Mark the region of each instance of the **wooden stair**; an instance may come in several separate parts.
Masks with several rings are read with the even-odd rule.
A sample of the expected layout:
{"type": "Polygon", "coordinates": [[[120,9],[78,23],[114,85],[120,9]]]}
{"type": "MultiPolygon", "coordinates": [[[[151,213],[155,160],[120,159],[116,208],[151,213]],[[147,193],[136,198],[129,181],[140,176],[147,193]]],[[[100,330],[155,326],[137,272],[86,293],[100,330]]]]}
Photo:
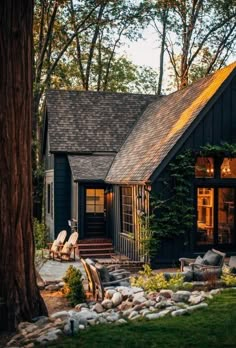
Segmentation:
{"type": "Polygon", "coordinates": [[[113,255],[115,255],[114,250],[111,239],[103,238],[90,238],[88,239],[80,240],[78,244],[79,256],[85,258],[89,257],[92,258],[109,258],[113,255]]]}

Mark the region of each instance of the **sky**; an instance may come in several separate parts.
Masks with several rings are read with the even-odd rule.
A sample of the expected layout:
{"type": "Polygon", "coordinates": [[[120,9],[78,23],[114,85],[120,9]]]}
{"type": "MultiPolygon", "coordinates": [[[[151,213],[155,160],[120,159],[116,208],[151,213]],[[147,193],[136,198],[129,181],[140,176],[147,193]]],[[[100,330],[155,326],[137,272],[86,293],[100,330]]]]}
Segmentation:
{"type": "Polygon", "coordinates": [[[124,54],[135,64],[143,66],[150,66],[155,69],[158,69],[159,65],[159,44],[157,39],[157,35],[151,25],[144,30],[142,39],[140,39],[136,42],[127,43],[124,48],[123,46],[119,53],[124,54]]]}

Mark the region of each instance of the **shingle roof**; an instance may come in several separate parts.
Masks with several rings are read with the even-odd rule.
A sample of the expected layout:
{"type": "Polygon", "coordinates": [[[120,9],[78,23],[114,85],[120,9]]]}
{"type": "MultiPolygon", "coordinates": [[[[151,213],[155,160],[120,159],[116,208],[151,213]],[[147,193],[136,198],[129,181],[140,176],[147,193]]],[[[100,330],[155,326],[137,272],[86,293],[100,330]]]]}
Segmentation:
{"type": "Polygon", "coordinates": [[[104,180],[114,158],[114,156],[110,155],[111,156],[107,155],[102,156],[98,155],[88,156],[80,155],[82,156],[73,155],[69,155],[68,158],[70,166],[72,171],[73,179],[74,181],[79,180],[104,180]]]}
{"type": "Polygon", "coordinates": [[[107,176],[106,181],[111,182],[125,182],[148,181],[155,170],[160,164],[204,108],[220,87],[236,67],[236,62],[222,69],[211,75],[198,81],[192,85],[184,89],[167,96],[161,98],[149,105],[142,116],[138,120],[129,136],[116,156],[107,176]]]}
{"type": "Polygon", "coordinates": [[[157,96],[149,95],[102,92],[80,91],[54,90],[48,90],[46,97],[46,106],[48,118],[48,127],[50,143],[50,150],[53,152],[57,151],[64,152],[98,152],[102,151],[117,152],[123,143],[137,119],[142,113],[150,102],[157,99],[157,96]]]}

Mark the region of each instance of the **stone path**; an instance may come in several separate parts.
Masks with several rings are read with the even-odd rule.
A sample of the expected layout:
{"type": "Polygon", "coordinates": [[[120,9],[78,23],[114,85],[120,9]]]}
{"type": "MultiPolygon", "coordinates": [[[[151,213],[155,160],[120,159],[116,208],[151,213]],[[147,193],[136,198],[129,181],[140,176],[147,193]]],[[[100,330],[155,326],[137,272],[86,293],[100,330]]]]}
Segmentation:
{"type": "Polygon", "coordinates": [[[62,262],[54,260],[48,260],[43,264],[39,270],[39,273],[43,280],[47,282],[54,281],[61,281],[65,275],[66,272],[69,266],[71,265],[75,267],[80,269],[81,273],[85,275],[85,273],[83,267],[81,263],[78,258],[78,260],[69,262],[62,262]]]}

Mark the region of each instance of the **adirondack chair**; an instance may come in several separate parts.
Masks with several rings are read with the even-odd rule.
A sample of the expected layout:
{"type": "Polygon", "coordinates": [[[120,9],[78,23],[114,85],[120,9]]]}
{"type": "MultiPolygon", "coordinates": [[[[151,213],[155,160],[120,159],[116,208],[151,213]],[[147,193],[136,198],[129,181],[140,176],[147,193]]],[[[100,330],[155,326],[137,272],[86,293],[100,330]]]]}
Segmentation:
{"type": "Polygon", "coordinates": [[[47,243],[48,247],[49,248],[43,249],[42,250],[42,257],[44,256],[43,254],[45,250],[48,254],[48,257],[54,259],[55,253],[58,253],[62,247],[67,235],[67,231],[65,230],[61,230],[63,231],[60,231],[57,237],[53,242],[47,243]]]}
{"type": "Polygon", "coordinates": [[[95,289],[94,282],[91,272],[90,268],[86,261],[84,260],[86,259],[80,258],[80,260],[83,266],[87,277],[88,285],[88,290],[91,294],[92,292],[93,298],[95,294],[95,289]]]}
{"type": "Polygon", "coordinates": [[[91,264],[89,266],[94,284],[94,298],[97,302],[100,298],[102,300],[104,299],[105,291],[106,287],[117,286],[121,285],[122,282],[129,281],[129,278],[131,277],[123,277],[121,273],[119,273],[118,277],[120,278],[115,280],[109,281],[102,281],[101,278],[100,274],[98,270],[95,266],[91,264]]]}
{"type": "Polygon", "coordinates": [[[56,256],[60,259],[61,263],[63,261],[71,261],[71,260],[75,261],[75,252],[77,248],[78,232],[73,232],[70,236],[68,241],[64,244],[62,249],[58,252],[56,256]],[[71,254],[73,254],[73,256],[71,259],[71,254]]]}

